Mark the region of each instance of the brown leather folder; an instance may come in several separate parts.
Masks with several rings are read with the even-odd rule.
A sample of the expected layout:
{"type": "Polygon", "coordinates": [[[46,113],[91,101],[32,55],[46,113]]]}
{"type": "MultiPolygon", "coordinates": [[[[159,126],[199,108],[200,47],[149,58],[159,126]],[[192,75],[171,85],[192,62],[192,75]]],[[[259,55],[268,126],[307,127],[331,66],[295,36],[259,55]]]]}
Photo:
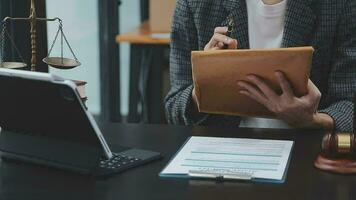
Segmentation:
{"type": "Polygon", "coordinates": [[[199,111],[205,113],[233,115],[241,116],[258,117],[275,118],[274,114],[266,109],[264,106],[252,99],[239,93],[241,89],[237,84],[238,81],[243,80],[247,81],[246,76],[252,74],[259,76],[274,90],[281,95],[281,90],[274,73],[276,71],[280,71],[284,73],[289,80],[296,96],[300,97],[307,94],[307,87],[314,49],[311,47],[298,47],[294,48],[267,49],[253,50],[234,50],[192,51],[192,70],[194,85],[197,97],[197,102],[199,111]]]}

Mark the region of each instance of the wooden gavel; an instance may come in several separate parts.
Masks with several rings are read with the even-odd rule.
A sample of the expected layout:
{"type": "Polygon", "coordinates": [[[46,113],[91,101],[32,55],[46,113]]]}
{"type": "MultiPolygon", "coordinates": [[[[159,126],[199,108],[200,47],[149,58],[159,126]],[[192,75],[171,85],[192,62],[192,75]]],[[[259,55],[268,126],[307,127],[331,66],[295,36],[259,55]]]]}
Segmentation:
{"type": "MultiPolygon", "coordinates": [[[[328,133],[323,137],[322,144],[322,156],[326,158],[330,158],[333,159],[333,158],[340,159],[347,159],[352,160],[356,162],[356,136],[355,138],[356,130],[356,107],[354,106],[353,128],[353,133],[346,133],[340,132],[332,133],[328,133]]],[[[353,101],[355,105],[356,103],[356,95],[355,95],[353,101]]]]}
{"type": "Polygon", "coordinates": [[[328,133],[323,137],[322,144],[322,153],[323,157],[328,158],[340,158],[355,159],[356,161],[356,138],[354,133],[328,133]]]}
{"type": "Polygon", "coordinates": [[[356,138],[354,133],[328,133],[323,137],[322,142],[322,151],[315,161],[314,166],[319,169],[335,173],[348,174],[356,174],[356,138]]]}
{"type": "MultiPolygon", "coordinates": [[[[353,133],[334,132],[326,133],[323,138],[321,148],[322,146],[322,151],[320,155],[315,159],[314,166],[319,169],[335,173],[348,174],[356,174],[356,139],[355,135],[356,125],[356,107],[354,107],[353,128],[353,133]]],[[[356,95],[353,102],[356,103],[356,95]]]]}

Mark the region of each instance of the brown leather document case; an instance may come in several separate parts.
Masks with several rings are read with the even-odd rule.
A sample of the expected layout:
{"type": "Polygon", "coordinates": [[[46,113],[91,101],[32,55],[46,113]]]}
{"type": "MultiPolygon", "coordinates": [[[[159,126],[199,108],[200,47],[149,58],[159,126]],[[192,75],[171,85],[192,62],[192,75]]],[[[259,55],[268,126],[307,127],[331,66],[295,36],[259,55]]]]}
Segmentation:
{"type": "Polygon", "coordinates": [[[310,47],[297,47],[295,48],[267,49],[255,50],[234,50],[192,51],[192,67],[194,86],[196,91],[198,108],[200,112],[206,113],[256,117],[275,118],[274,114],[266,109],[266,108],[254,100],[239,93],[241,89],[237,84],[238,81],[243,80],[247,81],[246,76],[252,74],[259,76],[272,88],[279,94],[281,94],[281,89],[274,73],[276,71],[280,71],[284,73],[289,80],[296,96],[300,97],[307,94],[307,87],[314,48],[310,47]]]}

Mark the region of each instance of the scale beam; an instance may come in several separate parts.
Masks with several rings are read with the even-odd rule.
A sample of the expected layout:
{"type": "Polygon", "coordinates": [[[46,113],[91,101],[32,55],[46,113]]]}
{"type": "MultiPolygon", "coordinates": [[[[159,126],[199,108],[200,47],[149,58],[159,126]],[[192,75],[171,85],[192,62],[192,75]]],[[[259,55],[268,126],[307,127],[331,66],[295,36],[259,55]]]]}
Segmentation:
{"type": "Polygon", "coordinates": [[[30,25],[30,29],[31,47],[31,71],[36,71],[37,53],[37,45],[36,41],[37,35],[37,22],[40,21],[54,21],[59,20],[57,21],[61,22],[61,19],[56,17],[57,18],[37,18],[36,12],[35,1],[36,0],[31,0],[30,15],[28,18],[16,18],[8,17],[4,18],[3,23],[6,23],[10,21],[29,21],[30,25]]]}
{"type": "MultiPolygon", "coordinates": [[[[32,19],[30,18],[17,18],[7,17],[5,18],[4,18],[3,22],[5,23],[9,21],[17,21],[28,20],[28,21],[32,19]]],[[[61,19],[57,17],[55,18],[36,18],[36,20],[41,21],[61,21],[61,19]]]]}
{"type": "Polygon", "coordinates": [[[59,28],[57,34],[49,52],[47,57],[42,60],[50,66],[61,69],[70,69],[81,65],[74,53],[63,31],[63,27],[61,19],[57,17],[53,18],[38,18],[36,13],[35,0],[31,0],[30,16],[26,18],[16,18],[8,17],[4,18],[3,23],[5,26],[8,21],[28,21],[30,24],[31,51],[31,71],[36,71],[37,53],[37,45],[36,41],[37,35],[37,22],[41,21],[45,22],[50,21],[59,21],[59,28]],[[49,57],[59,33],[60,33],[61,37],[61,57],[49,57]],[[63,58],[63,41],[64,41],[73,55],[74,59],[63,58]]]}

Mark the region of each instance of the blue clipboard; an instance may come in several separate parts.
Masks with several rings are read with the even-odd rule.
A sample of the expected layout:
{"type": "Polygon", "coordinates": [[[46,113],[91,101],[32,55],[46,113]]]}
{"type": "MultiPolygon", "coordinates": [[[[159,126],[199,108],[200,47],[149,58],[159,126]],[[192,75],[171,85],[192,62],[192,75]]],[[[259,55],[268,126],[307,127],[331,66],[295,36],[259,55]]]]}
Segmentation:
{"type": "Polygon", "coordinates": [[[228,181],[247,181],[263,183],[271,183],[280,184],[285,183],[287,177],[287,173],[289,168],[291,157],[294,147],[294,141],[292,141],[292,144],[285,169],[281,180],[256,178],[251,175],[243,173],[235,174],[227,174],[216,172],[218,173],[214,173],[214,171],[207,171],[200,173],[200,171],[196,171],[199,173],[193,174],[195,173],[181,174],[176,174],[168,173],[170,174],[163,173],[165,170],[177,156],[182,150],[192,137],[188,137],[183,144],[179,149],[172,157],[168,163],[159,174],[159,177],[166,179],[172,178],[193,179],[207,180],[228,181]]]}

